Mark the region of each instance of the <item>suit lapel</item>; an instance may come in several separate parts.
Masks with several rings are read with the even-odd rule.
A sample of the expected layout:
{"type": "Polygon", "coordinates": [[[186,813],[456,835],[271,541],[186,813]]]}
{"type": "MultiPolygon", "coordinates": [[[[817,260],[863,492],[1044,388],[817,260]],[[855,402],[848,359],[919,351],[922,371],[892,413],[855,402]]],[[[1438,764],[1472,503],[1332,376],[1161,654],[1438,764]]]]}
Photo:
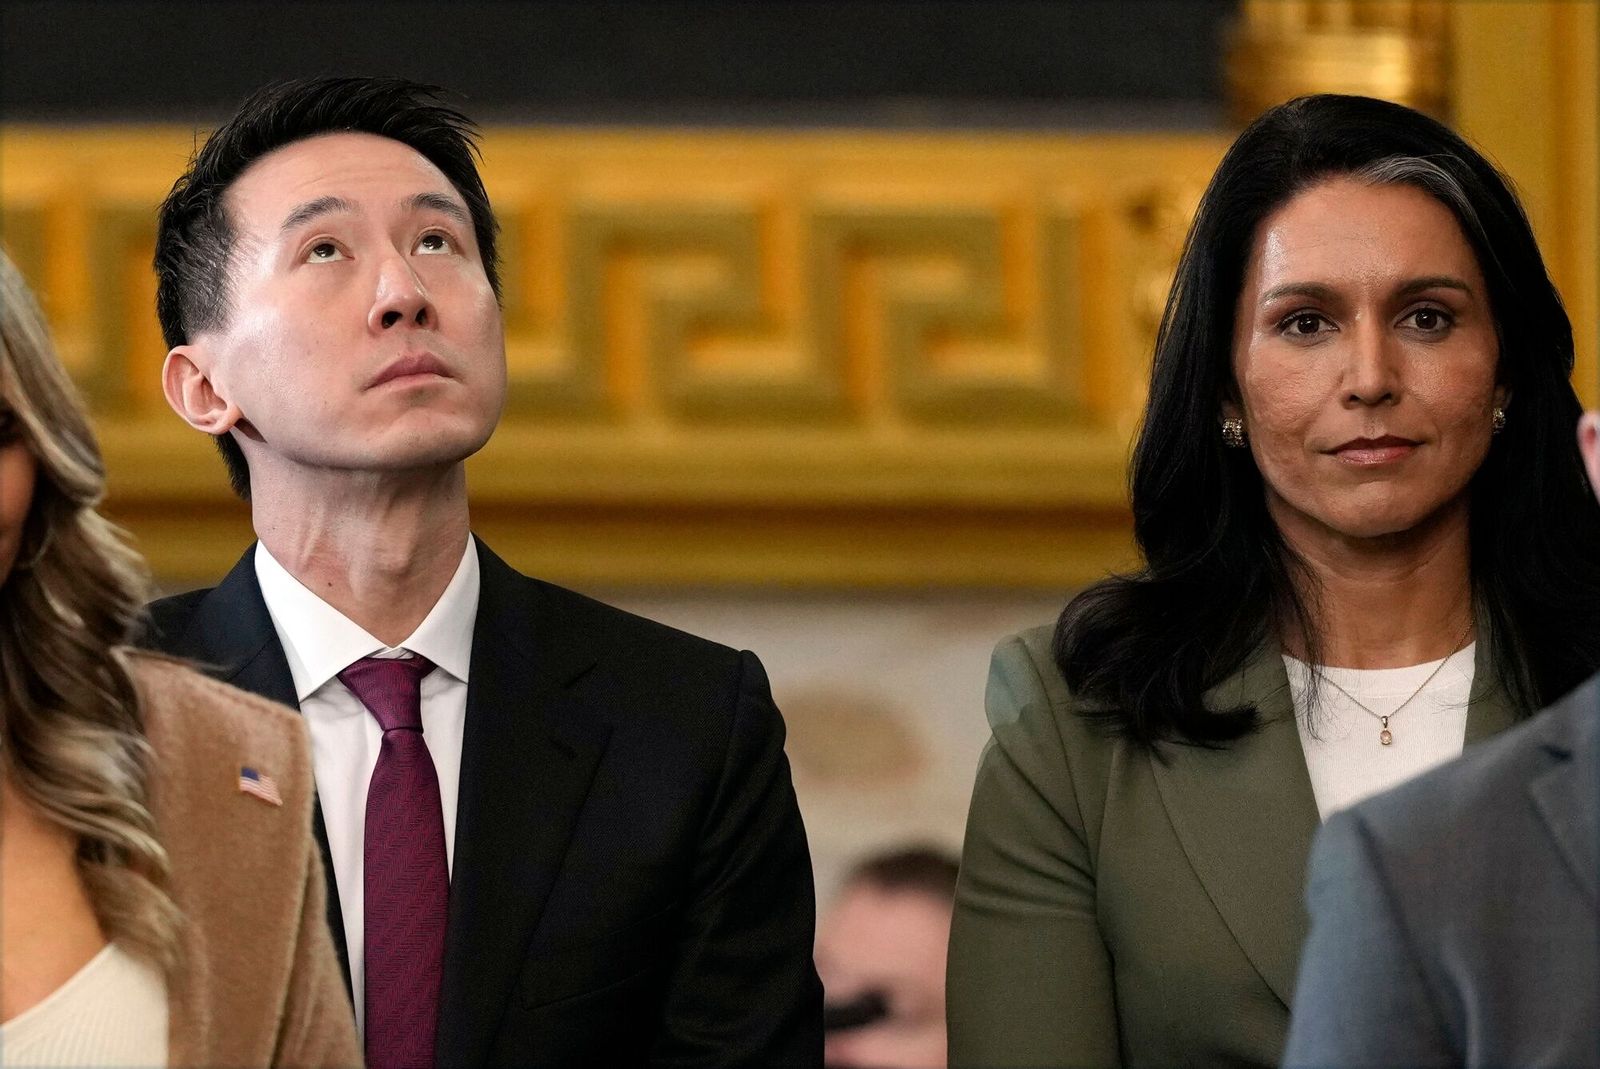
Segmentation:
{"type": "Polygon", "coordinates": [[[1531,781],[1527,789],[1546,829],[1592,907],[1600,907],[1600,675],[1596,676],[1540,716],[1546,720],[1548,734],[1545,746],[1557,763],[1531,781]]]}
{"type": "Polygon", "coordinates": [[[1288,1007],[1307,924],[1302,900],[1306,862],[1319,820],[1294,716],[1287,675],[1276,647],[1264,646],[1239,673],[1207,694],[1206,705],[1217,710],[1251,704],[1258,710],[1258,730],[1222,748],[1168,744],[1150,758],[1158,790],[1170,820],[1194,872],[1241,949],[1274,994],[1288,1007]]]}
{"type": "Polygon", "coordinates": [[[253,546],[238,562],[219,585],[211,590],[201,601],[181,632],[166,651],[195,661],[214,677],[292,708],[298,708],[292,676],[255,575],[253,546]]]}
{"type": "MultiPolygon", "coordinates": [[[[298,701],[290,669],[256,577],[253,545],[220,583],[203,598],[181,633],[165,651],[191,660],[219,680],[298,710],[298,701]]],[[[318,843],[325,877],[328,922],[348,994],[351,988],[348,948],[334,869],[319,799],[313,808],[313,831],[318,843]]]]}
{"type": "MultiPolygon", "coordinates": [[[[1303,904],[1305,869],[1320,820],[1296,723],[1291,692],[1279,650],[1269,642],[1237,674],[1207,694],[1206,706],[1221,709],[1253,704],[1259,711],[1259,730],[1221,749],[1171,744],[1150,759],[1159,792],[1191,866],[1237,942],[1269,987],[1288,1007],[1308,926],[1303,904]]],[[[1472,743],[1502,731],[1515,721],[1514,709],[1492,666],[1492,641],[1480,620],[1473,691],[1468,710],[1466,741],[1472,743]]]]}
{"type": "Polygon", "coordinates": [[[481,1065],[526,957],[528,944],[561,866],[572,831],[609,738],[609,725],[570,691],[570,686],[594,664],[593,651],[585,651],[561,622],[550,617],[538,585],[515,572],[480,544],[480,598],[474,633],[467,704],[437,1050],[440,1064],[481,1065]]]}

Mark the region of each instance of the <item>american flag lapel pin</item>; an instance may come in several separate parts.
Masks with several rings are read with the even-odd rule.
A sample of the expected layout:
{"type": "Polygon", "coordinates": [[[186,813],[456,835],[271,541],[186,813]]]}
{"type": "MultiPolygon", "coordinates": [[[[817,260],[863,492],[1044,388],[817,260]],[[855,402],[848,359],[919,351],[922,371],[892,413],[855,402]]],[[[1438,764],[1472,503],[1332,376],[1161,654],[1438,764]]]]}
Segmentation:
{"type": "Polygon", "coordinates": [[[276,783],[271,776],[251,766],[241,766],[239,770],[238,790],[242,793],[248,794],[274,806],[281,806],[283,802],[276,783]]]}

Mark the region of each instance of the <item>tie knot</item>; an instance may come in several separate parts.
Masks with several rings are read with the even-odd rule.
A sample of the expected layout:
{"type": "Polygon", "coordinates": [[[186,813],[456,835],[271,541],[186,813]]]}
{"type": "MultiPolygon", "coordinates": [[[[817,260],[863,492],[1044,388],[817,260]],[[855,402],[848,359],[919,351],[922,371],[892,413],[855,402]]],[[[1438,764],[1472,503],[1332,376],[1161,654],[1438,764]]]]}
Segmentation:
{"type": "Polygon", "coordinates": [[[375,717],[385,732],[399,728],[421,731],[420,706],[420,681],[436,667],[425,658],[415,655],[409,658],[388,658],[364,657],[340,672],[337,677],[375,717]]]}

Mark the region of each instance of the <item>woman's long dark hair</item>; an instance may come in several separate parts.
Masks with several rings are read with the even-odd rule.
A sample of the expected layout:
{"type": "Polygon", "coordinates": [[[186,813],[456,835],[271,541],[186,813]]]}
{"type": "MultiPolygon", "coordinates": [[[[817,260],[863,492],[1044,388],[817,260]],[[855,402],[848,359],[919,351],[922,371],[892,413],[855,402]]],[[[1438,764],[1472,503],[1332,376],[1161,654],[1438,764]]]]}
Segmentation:
{"type": "Polygon", "coordinates": [[[1241,667],[1281,620],[1299,628],[1314,659],[1318,644],[1313,611],[1300,591],[1315,588],[1268,515],[1262,478],[1247,450],[1226,449],[1219,432],[1221,403],[1234,389],[1231,365],[1235,307],[1256,230],[1266,216],[1319,180],[1340,176],[1414,184],[1446,204],[1460,224],[1484,273],[1500,342],[1499,378],[1510,390],[1509,419],[1471,483],[1470,526],[1473,596],[1491,631],[1495,667],[1519,714],[1527,715],[1575,686],[1600,665],[1600,506],[1588,485],[1574,438],[1581,407],[1570,383],[1574,359],[1572,328],[1511,185],[1482,155],[1444,125],[1400,105],[1361,97],[1321,95],[1294,100],[1262,114],[1232,145],[1211,180],[1189,233],[1158,333],[1148,400],[1132,463],[1131,492],[1135,535],[1146,563],[1142,571],[1101,581],[1072,600],[1058,620],[1053,651],[1067,683],[1092,714],[1144,746],[1165,739],[1217,745],[1253,729],[1255,709],[1205,709],[1201,695],[1241,667]]]}

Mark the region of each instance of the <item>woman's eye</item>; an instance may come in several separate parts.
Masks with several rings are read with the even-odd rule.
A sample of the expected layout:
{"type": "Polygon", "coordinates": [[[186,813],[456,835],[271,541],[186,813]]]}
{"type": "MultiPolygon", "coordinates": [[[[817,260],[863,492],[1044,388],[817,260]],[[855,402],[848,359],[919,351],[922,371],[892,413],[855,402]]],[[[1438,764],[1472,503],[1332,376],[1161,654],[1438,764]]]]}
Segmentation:
{"type": "Polygon", "coordinates": [[[1326,320],[1320,314],[1312,313],[1298,313],[1289,317],[1280,324],[1280,331],[1289,335],[1297,337],[1313,337],[1322,332],[1326,320]]]}
{"type": "Polygon", "coordinates": [[[1425,333],[1441,333],[1449,329],[1453,322],[1453,318],[1447,313],[1439,309],[1429,308],[1423,308],[1417,310],[1405,318],[1418,330],[1425,333]]]}
{"type": "Polygon", "coordinates": [[[425,234],[418,240],[417,247],[419,253],[448,253],[451,249],[450,239],[444,234],[436,232],[425,234]]]}
{"type": "Polygon", "coordinates": [[[336,245],[331,242],[319,242],[308,249],[307,262],[332,262],[344,258],[343,254],[336,245]]]}

